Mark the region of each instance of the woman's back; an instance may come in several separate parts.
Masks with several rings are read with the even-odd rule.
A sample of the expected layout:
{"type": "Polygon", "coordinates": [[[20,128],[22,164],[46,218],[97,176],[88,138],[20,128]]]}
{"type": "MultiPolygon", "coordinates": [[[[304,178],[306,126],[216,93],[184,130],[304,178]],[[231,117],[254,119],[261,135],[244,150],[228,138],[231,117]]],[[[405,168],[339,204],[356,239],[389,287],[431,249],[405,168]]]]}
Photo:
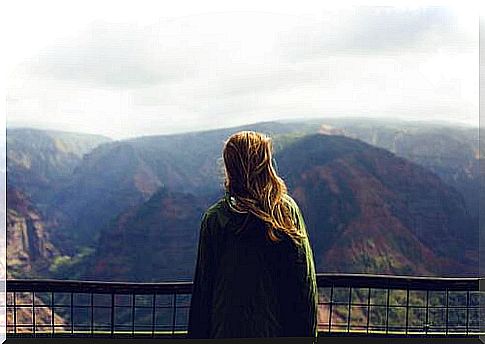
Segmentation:
{"type": "MultiPolygon", "coordinates": [[[[202,223],[199,244],[199,258],[197,262],[189,321],[189,336],[195,338],[222,338],[273,337],[277,336],[308,337],[316,335],[316,321],[317,293],[312,253],[307,237],[300,246],[296,245],[289,236],[278,232],[279,242],[267,239],[264,223],[254,215],[235,212],[230,205],[230,199],[227,195],[207,210],[202,223]],[[201,283],[202,279],[211,283],[201,283]]],[[[289,196],[285,195],[294,220],[306,232],[305,226],[297,205],[289,196]]]]}

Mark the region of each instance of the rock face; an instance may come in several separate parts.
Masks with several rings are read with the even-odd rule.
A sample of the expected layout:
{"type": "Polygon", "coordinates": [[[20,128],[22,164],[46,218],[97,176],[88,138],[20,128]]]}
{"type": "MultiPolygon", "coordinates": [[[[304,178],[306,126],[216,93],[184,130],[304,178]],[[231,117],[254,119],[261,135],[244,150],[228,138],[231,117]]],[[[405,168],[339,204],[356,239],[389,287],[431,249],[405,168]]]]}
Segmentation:
{"type": "Polygon", "coordinates": [[[471,235],[463,225],[468,220],[464,199],[455,189],[448,186],[436,175],[420,166],[398,157],[388,151],[371,146],[359,140],[353,140],[342,136],[312,135],[300,140],[280,153],[278,161],[280,168],[303,211],[313,240],[319,271],[384,273],[401,274],[435,274],[444,275],[473,273],[476,260],[464,258],[467,251],[466,241],[471,235]]]}
{"type": "Polygon", "coordinates": [[[9,279],[18,276],[32,276],[45,274],[52,260],[59,252],[51,242],[49,233],[47,228],[50,224],[46,223],[39,212],[32,204],[26,195],[19,191],[13,188],[8,188],[7,195],[7,201],[8,205],[6,218],[7,228],[7,275],[9,279]]]}
{"type": "Polygon", "coordinates": [[[208,201],[189,194],[168,191],[162,187],[148,201],[141,205],[128,210],[121,215],[102,233],[92,267],[86,273],[86,278],[92,278],[111,281],[151,281],[191,280],[193,270],[196,258],[197,229],[201,219],[201,215],[209,203],[208,201]]]}
{"type": "MultiPolygon", "coordinates": [[[[45,276],[49,274],[49,268],[53,260],[60,252],[51,241],[50,234],[50,228],[56,224],[47,222],[26,195],[13,187],[7,187],[7,194],[6,228],[7,248],[7,279],[24,278],[35,278],[39,276],[45,276]]],[[[57,332],[67,330],[67,324],[63,317],[55,312],[52,315],[52,309],[39,297],[35,296],[35,305],[40,307],[35,310],[37,332],[52,331],[50,326],[53,316],[57,332]]],[[[32,333],[32,327],[24,326],[32,323],[32,309],[24,307],[19,307],[16,312],[15,318],[17,325],[24,325],[17,328],[16,333],[32,333]]],[[[16,293],[16,303],[26,305],[32,304],[32,293],[16,293]]],[[[13,312],[7,312],[7,324],[14,324],[14,317],[13,312]]],[[[8,298],[8,304],[13,304],[13,294],[9,293],[8,298]]],[[[7,333],[14,333],[14,328],[7,328],[7,333]]]]}
{"type": "MultiPolygon", "coordinates": [[[[420,165],[437,174],[444,182],[458,190],[464,197],[468,211],[474,222],[473,226],[478,229],[479,193],[479,128],[442,125],[435,123],[431,124],[424,122],[407,122],[384,120],[334,119],[327,119],[321,128],[333,128],[327,131],[328,134],[341,134],[353,138],[359,139],[372,145],[386,149],[397,155],[420,165]]],[[[478,234],[477,232],[472,242],[477,243],[478,234]]]]}
{"type": "MultiPolygon", "coordinates": [[[[62,223],[65,228],[71,225],[70,218],[58,210],[59,205],[55,199],[55,195],[65,188],[65,184],[69,181],[76,168],[82,163],[83,156],[99,145],[111,141],[106,137],[95,135],[49,130],[43,130],[27,128],[7,129],[7,145],[6,150],[7,182],[8,187],[22,193],[32,206],[36,209],[36,213],[43,221],[49,218],[49,222],[55,222],[56,229],[62,223]]],[[[68,251],[72,254],[76,249],[76,243],[66,236],[66,230],[52,233],[51,238],[56,246],[68,251]]],[[[30,228],[36,227],[39,220],[28,221],[28,215],[25,219],[25,225],[30,228]]],[[[15,216],[19,220],[19,215],[11,211],[9,216],[13,224],[15,216]]],[[[16,206],[7,199],[7,208],[12,209],[16,206]]],[[[20,212],[20,217],[25,215],[20,212]]]]}

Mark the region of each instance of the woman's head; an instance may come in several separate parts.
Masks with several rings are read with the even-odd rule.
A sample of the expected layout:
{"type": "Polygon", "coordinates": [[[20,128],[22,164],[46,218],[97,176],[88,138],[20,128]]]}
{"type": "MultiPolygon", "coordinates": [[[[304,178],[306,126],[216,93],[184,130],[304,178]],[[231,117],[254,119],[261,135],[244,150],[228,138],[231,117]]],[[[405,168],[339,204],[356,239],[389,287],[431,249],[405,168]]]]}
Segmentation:
{"type": "Polygon", "coordinates": [[[242,131],[231,135],[226,142],[223,151],[223,156],[225,176],[224,186],[231,196],[235,197],[237,210],[244,212],[252,213],[266,224],[269,238],[277,241],[274,230],[284,231],[297,241],[303,236],[296,227],[291,216],[289,204],[284,197],[287,192],[287,188],[284,182],[277,174],[273,165],[272,152],[272,139],[263,134],[252,131],[242,131]]]}

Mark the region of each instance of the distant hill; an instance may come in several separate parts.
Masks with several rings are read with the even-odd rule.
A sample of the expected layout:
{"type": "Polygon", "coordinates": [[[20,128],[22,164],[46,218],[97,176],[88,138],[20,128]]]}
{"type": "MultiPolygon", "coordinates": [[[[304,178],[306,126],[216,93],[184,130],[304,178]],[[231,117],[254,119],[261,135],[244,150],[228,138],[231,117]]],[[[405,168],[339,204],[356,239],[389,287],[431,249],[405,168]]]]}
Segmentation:
{"type": "MultiPolygon", "coordinates": [[[[69,181],[56,195],[54,202],[71,221],[66,227],[67,231],[72,230],[75,237],[82,242],[92,242],[101,229],[105,227],[114,217],[126,208],[134,206],[149,199],[160,187],[166,187],[170,190],[180,192],[189,192],[195,195],[205,196],[213,194],[222,188],[222,170],[218,160],[221,156],[223,143],[231,133],[241,130],[256,130],[274,135],[294,132],[297,126],[270,122],[239,127],[175,135],[147,136],[134,139],[113,142],[99,146],[86,155],[81,165],[73,173],[69,181]]],[[[300,128],[306,128],[306,124],[301,124],[300,128]]]]}
{"type": "MultiPolygon", "coordinates": [[[[290,190],[300,202],[316,242],[316,257],[320,271],[377,272],[420,274],[470,274],[477,262],[478,230],[477,190],[478,172],[476,129],[393,121],[376,121],[364,119],[320,119],[306,121],[257,123],[240,127],[171,135],[147,136],[116,142],[99,136],[28,129],[7,129],[7,183],[26,197],[40,218],[50,224],[45,227],[51,243],[60,253],[48,259],[42,272],[44,277],[62,278],[87,276],[105,279],[153,280],[190,278],[195,258],[195,248],[201,211],[220,196],[222,189],[221,153],[224,141],[230,134],[240,130],[256,130],[270,134],[274,139],[278,169],[290,186],[290,190]],[[179,208],[190,209],[190,214],[175,212],[179,208]],[[184,225],[177,228],[177,221],[184,225]]],[[[7,208],[12,209],[12,204],[7,199],[7,208]]]]}
{"type": "Polygon", "coordinates": [[[322,124],[319,130],[324,132],[330,130],[346,136],[362,140],[372,145],[386,149],[398,155],[421,165],[434,172],[450,185],[456,188],[465,198],[468,210],[477,223],[478,222],[479,174],[479,132],[478,128],[430,122],[371,119],[346,118],[342,119],[309,120],[309,124],[322,124]]]}
{"type": "Polygon", "coordinates": [[[84,155],[99,145],[110,141],[110,139],[102,136],[51,130],[44,130],[28,128],[7,128],[6,145],[7,211],[6,215],[7,223],[7,262],[10,276],[27,277],[37,276],[42,277],[50,276],[50,266],[61,252],[73,254],[79,249],[63,231],[58,231],[59,226],[67,222],[65,216],[57,210],[57,205],[53,198],[81,163],[84,155]]]}
{"type": "Polygon", "coordinates": [[[50,130],[44,130],[28,128],[7,129],[7,159],[7,183],[25,192],[37,203],[44,203],[48,201],[61,185],[62,181],[70,177],[74,170],[80,163],[84,155],[100,144],[111,141],[107,137],[96,135],[84,134],[50,130]]]}
{"type": "MultiPolygon", "coordinates": [[[[361,141],[339,136],[315,134],[295,140],[277,155],[281,175],[287,180],[293,195],[299,202],[306,219],[313,246],[318,271],[333,271],[433,275],[471,274],[477,262],[473,257],[466,257],[466,236],[461,225],[467,220],[463,196],[444,183],[434,174],[385,150],[373,147],[361,141]]],[[[217,199],[216,195],[206,198],[189,193],[171,192],[163,188],[141,206],[128,209],[103,231],[92,265],[87,271],[87,278],[112,280],[157,281],[191,278],[195,264],[197,238],[201,215],[208,205],[217,199]]]]}
{"type": "Polygon", "coordinates": [[[454,189],[443,182],[437,175],[422,167],[382,149],[343,136],[309,135],[286,148],[278,157],[280,170],[294,196],[300,203],[314,244],[317,263],[320,271],[386,273],[397,274],[448,275],[473,273],[478,261],[467,249],[466,242],[473,238],[473,230],[467,227],[469,221],[463,196],[454,189]]]}
{"type": "Polygon", "coordinates": [[[171,192],[161,187],[148,201],[136,207],[131,208],[125,211],[102,232],[95,254],[84,274],[86,279],[125,281],[156,281],[191,280],[195,260],[196,244],[200,225],[201,215],[211,202],[207,199],[187,193],[171,192]]]}

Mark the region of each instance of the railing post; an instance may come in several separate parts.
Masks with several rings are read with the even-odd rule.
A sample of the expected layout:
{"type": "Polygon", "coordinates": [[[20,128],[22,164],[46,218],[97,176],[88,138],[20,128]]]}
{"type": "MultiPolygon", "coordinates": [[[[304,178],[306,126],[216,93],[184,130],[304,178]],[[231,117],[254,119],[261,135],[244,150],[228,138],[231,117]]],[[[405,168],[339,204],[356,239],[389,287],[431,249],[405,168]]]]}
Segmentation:
{"type": "Polygon", "coordinates": [[[114,315],[115,309],[115,295],[113,292],[111,295],[111,336],[115,335],[114,334],[114,333],[115,323],[114,325],[115,319],[114,315]]]}
{"type": "Polygon", "coordinates": [[[173,296],[174,294],[174,299],[173,297],[174,303],[173,315],[172,324],[172,335],[176,334],[175,333],[176,318],[177,302],[177,290],[175,290],[173,296]]]}
{"type": "Polygon", "coordinates": [[[94,334],[94,295],[92,292],[90,295],[90,311],[91,309],[90,316],[90,328],[91,336],[95,335],[94,334]]]}
{"type": "Polygon", "coordinates": [[[330,334],[331,330],[332,315],[333,301],[333,296],[334,286],[332,283],[330,296],[329,309],[329,329],[328,331],[330,334]]]}
{"type": "Polygon", "coordinates": [[[387,291],[387,295],[386,310],[386,334],[388,334],[389,324],[389,317],[390,299],[390,290],[388,285],[387,291]]]}
{"type": "Polygon", "coordinates": [[[74,312],[73,292],[71,292],[70,295],[70,313],[71,331],[71,335],[75,334],[74,333],[74,312]]]}
{"type": "Polygon", "coordinates": [[[156,336],[155,335],[155,331],[156,313],[156,293],[153,294],[152,307],[153,305],[152,312],[152,337],[156,336]]]}
{"type": "Polygon", "coordinates": [[[32,291],[32,309],[33,329],[33,333],[35,337],[36,331],[36,324],[35,307],[35,291],[32,291]]]}
{"type": "Polygon", "coordinates": [[[348,309],[347,326],[347,333],[351,332],[350,331],[351,312],[351,308],[352,294],[352,287],[349,287],[349,292],[348,305],[348,309]]]}
{"type": "Polygon", "coordinates": [[[409,287],[407,288],[406,305],[406,316],[405,331],[406,335],[408,335],[409,319],[409,296],[410,290],[409,292],[409,287]]]}
{"type": "Polygon", "coordinates": [[[446,330],[445,334],[448,335],[448,328],[449,306],[449,300],[448,302],[449,295],[448,288],[446,288],[445,296],[446,298],[446,324],[446,330]]]}
{"type": "Polygon", "coordinates": [[[370,315],[370,307],[371,293],[371,289],[369,286],[368,290],[367,307],[367,328],[366,332],[369,333],[370,315]]]}
{"type": "Polygon", "coordinates": [[[134,336],[135,332],[135,316],[136,298],[136,294],[132,294],[132,336],[134,336]]]}
{"type": "Polygon", "coordinates": [[[55,310],[54,303],[54,294],[55,293],[51,292],[51,323],[52,329],[51,334],[52,338],[54,336],[55,326],[54,328],[55,323],[54,318],[54,308],[55,310]]]}
{"type": "Polygon", "coordinates": [[[428,330],[429,326],[428,322],[429,304],[429,290],[426,290],[426,306],[425,323],[425,334],[428,334],[428,330]]]}
{"type": "Polygon", "coordinates": [[[14,315],[13,313],[14,323],[14,332],[16,335],[17,331],[17,310],[16,297],[16,293],[14,290],[13,295],[13,307],[14,315]]]}
{"type": "Polygon", "coordinates": [[[470,334],[469,333],[469,315],[470,297],[470,290],[467,290],[467,296],[466,303],[467,301],[466,314],[466,335],[470,334]]]}

